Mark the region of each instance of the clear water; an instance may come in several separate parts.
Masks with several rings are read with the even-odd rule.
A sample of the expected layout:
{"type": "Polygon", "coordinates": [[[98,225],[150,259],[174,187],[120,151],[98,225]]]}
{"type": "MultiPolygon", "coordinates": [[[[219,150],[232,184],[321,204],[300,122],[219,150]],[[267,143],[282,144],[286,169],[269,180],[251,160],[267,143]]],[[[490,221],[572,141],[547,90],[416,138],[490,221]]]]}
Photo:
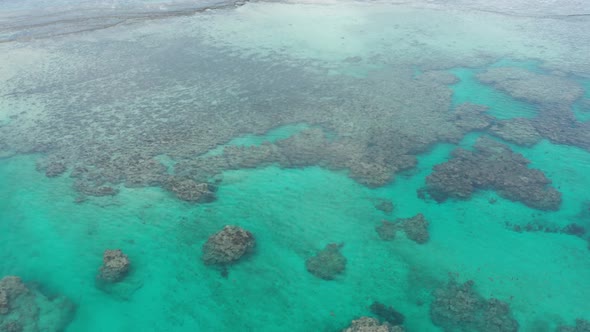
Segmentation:
{"type": "MultiPolygon", "coordinates": [[[[590,37],[590,5],[583,1],[297,1],[232,3],[132,1],[100,2],[0,1],[0,276],[16,275],[49,300],[59,294],[70,299],[76,308],[64,331],[341,331],[361,316],[377,317],[368,307],[377,300],[404,314],[406,331],[492,331],[466,324],[445,329],[430,317],[436,289],[445,286],[451,276],[461,283],[472,279],[480,296],[506,302],[521,331],[558,331],[559,326],[575,326],[575,319],[590,320],[590,246],[587,234],[572,235],[560,230],[573,223],[590,229],[590,125],[590,37]],[[420,195],[436,166],[454,159],[453,152],[458,146],[472,151],[481,137],[493,138],[531,161],[527,167],[541,170],[563,197],[558,211],[544,211],[506,198],[498,187],[476,189],[469,198],[438,201],[420,195]],[[256,237],[256,250],[223,270],[201,262],[203,243],[226,225],[240,225],[256,237]],[[429,221],[429,242],[418,245],[400,232],[393,241],[382,241],[375,229],[383,221],[411,217],[421,212],[429,221]],[[329,243],[342,243],[347,269],[333,280],[322,280],[306,270],[306,261],[329,243]],[[131,272],[108,293],[96,286],[104,250],[119,248],[131,259],[131,272]],[[176,176],[216,186],[214,202],[187,202],[175,195],[165,181],[176,176]],[[113,187],[117,194],[97,197],[80,185],[113,187]],[[516,120],[516,136],[502,136],[493,127],[516,120]],[[487,107],[484,118],[474,109],[460,110],[467,102],[487,107]],[[46,176],[47,164],[65,166],[55,177],[46,176]],[[385,199],[396,206],[391,214],[376,208],[385,199]],[[535,138],[531,144],[519,144],[521,135],[535,138]],[[547,231],[526,230],[526,225],[545,226],[547,231]],[[486,80],[485,73],[494,73],[494,81],[486,80]]],[[[37,321],[20,321],[27,331],[58,331],[61,327],[50,323],[61,309],[51,307],[36,319],[48,328],[33,328],[37,321]]],[[[12,318],[0,315],[0,328],[12,318]]],[[[495,174],[512,182],[511,174],[495,174]]]]}

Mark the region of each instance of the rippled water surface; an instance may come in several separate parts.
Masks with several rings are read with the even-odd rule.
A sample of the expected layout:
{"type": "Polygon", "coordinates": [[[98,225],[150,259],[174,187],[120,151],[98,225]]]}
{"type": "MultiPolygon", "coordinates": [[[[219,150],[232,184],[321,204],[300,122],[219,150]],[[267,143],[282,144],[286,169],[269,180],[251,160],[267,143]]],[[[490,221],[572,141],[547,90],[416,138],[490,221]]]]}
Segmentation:
{"type": "Polygon", "coordinates": [[[150,1],[7,0],[0,2],[0,331],[364,331],[590,332],[590,176],[590,5],[585,1],[417,1],[150,1]]]}

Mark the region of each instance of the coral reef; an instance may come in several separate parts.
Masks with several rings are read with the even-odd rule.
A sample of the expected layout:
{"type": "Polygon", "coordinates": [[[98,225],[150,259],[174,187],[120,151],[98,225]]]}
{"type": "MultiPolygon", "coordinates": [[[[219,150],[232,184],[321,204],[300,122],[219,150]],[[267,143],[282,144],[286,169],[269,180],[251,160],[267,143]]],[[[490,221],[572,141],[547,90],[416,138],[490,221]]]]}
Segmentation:
{"type": "Polygon", "coordinates": [[[477,77],[481,82],[492,85],[496,88],[506,92],[516,98],[539,104],[549,104],[572,103],[583,95],[584,91],[576,82],[562,77],[535,73],[522,68],[504,67],[495,67],[477,75],[477,77]]]}
{"type": "Polygon", "coordinates": [[[430,71],[426,71],[420,74],[420,79],[423,80],[429,80],[434,81],[441,84],[450,85],[455,84],[459,82],[459,78],[452,74],[447,71],[436,71],[432,70],[430,71]]]}
{"type": "Polygon", "coordinates": [[[514,119],[497,121],[488,129],[491,134],[510,142],[523,146],[531,146],[535,144],[541,139],[541,135],[537,131],[529,119],[521,118],[516,118],[514,119]]]}
{"type": "Polygon", "coordinates": [[[538,109],[538,115],[532,119],[514,119],[496,122],[489,130],[492,134],[520,145],[529,146],[537,142],[540,137],[546,138],[557,144],[565,144],[580,147],[590,151],[590,122],[582,122],[578,121],[572,109],[572,105],[579,100],[584,103],[583,95],[584,90],[576,81],[560,76],[536,73],[520,68],[497,67],[489,69],[477,76],[479,80],[507,93],[516,98],[535,104],[538,109]]]}
{"type": "Polygon", "coordinates": [[[586,320],[582,319],[577,319],[575,323],[575,326],[561,326],[556,329],[556,332],[590,332],[590,322],[586,320]]]}
{"type": "Polygon", "coordinates": [[[99,273],[97,277],[100,280],[112,283],[118,282],[122,280],[128,274],[130,266],[130,261],[128,257],[119,249],[112,250],[106,249],[103,255],[103,263],[99,270],[99,273]]]}
{"type": "Polygon", "coordinates": [[[28,290],[19,277],[13,276],[7,276],[0,280],[0,314],[5,315],[11,311],[11,302],[20,295],[28,292],[28,290]]]}
{"type": "MultiPolygon", "coordinates": [[[[139,46],[123,59],[142,59],[149,71],[128,72],[124,78],[119,71],[87,73],[86,81],[96,79],[96,86],[53,81],[58,78],[51,74],[52,84],[67,87],[36,94],[38,81],[21,82],[31,94],[5,93],[6,99],[21,103],[39,103],[44,115],[34,119],[34,127],[27,119],[35,114],[25,114],[0,127],[1,150],[19,153],[43,153],[48,162],[43,169],[48,176],[56,176],[69,168],[75,189],[82,195],[95,196],[116,195],[121,184],[128,187],[160,186],[171,191],[180,199],[208,203],[213,197],[211,186],[215,176],[228,169],[260,167],[273,163],[286,167],[322,166],[334,170],[346,170],[351,178],[368,186],[381,186],[395,179],[396,173],[416,166],[415,155],[425,151],[438,142],[458,142],[467,132],[487,126],[488,117],[479,112],[450,111],[452,91],[448,85],[456,81],[455,77],[444,71],[428,71],[416,76],[414,70],[406,66],[393,66],[371,73],[363,80],[343,76],[337,77],[299,70],[297,66],[279,65],[272,59],[256,58],[244,59],[202,44],[206,51],[199,58],[187,57],[185,65],[195,69],[189,73],[179,69],[176,63],[145,56],[149,51],[139,46]],[[310,129],[285,139],[259,146],[239,147],[226,146],[221,156],[206,153],[246,134],[263,134],[276,127],[306,123],[310,129]],[[176,164],[169,169],[157,159],[164,153],[176,164]],[[143,82],[129,87],[128,81],[143,82]],[[101,78],[111,75],[108,83],[101,78]]],[[[52,69],[63,73],[63,78],[71,76],[60,66],[52,69]]]]}
{"type": "Polygon", "coordinates": [[[421,244],[425,243],[429,240],[429,236],[428,229],[429,224],[423,215],[420,213],[412,218],[402,219],[399,220],[402,228],[406,234],[407,237],[417,243],[421,244]]]}
{"type": "Polygon", "coordinates": [[[508,222],[505,223],[507,227],[517,232],[533,232],[556,233],[561,233],[575,236],[583,238],[587,231],[585,227],[577,223],[571,223],[566,225],[562,227],[553,223],[548,222],[543,220],[534,220],[523,225],[519,224],[515,224],[508,222]]]}
{"type": "Polygon", "coordinates": [[[382,199],[384,200],[380,200],[375,204],[375,208],[385,213],[386,214],[390,214],[392,213],[394,209],[394,205],[391,201],[382,199]]]}
{"type": "Polygon", "coordinates": [[[505,222],[506,227],[516,232],[538,232],[560,234],[564,234],[574,236],[586,241],[588,250],[590,250],[590,235],[585,226],[576,222],[570,223],[564,226],[545,220],[536,219],[525,224],[521,224],[509,222],[505,222]]]}
{"type": "Polygon", "coordinates": [[[514,319],[510,310],[510,306],[506,303],[496,299],[490,299],[484,302],[482,321],[480,324],[480,331],[485,332],[519,331],[519,323],[514,319]]]}
{"type": "Polygon", "coordinates": [[[402,325],[405,319],[404,315],[399,312],[392,307],[376,301],[370,306],[370,311],[384,321],[395,326],[396,325],[402,325]]]}
{"type": "Polygon", "coordinates": [[[0,290],[0,314],[6,314],[9,310],[8,294],[7,294],[5,290],[1,289],[0,290]]]}
{"type": "Polygon", "coordinates": [[[496,299],[485,300],[473,289],[474,281],[468,281],[463,284],[458,284],[455,280],[450,280],[446,286],[435,290],[434,295],[434,299],[430,307],[430,314],[432,322],[441,328],[445,331],[470,331],[493,332],[507,332],[518,331],[519,324],[512,316],[510,310],[509,305],[496,299]]]}
{"type": "Polygon", "coordinates": [[[513,201],[519,201],[533,208],[544,210],[558,210],[561,203],[561,193],[552,187],[548,186],[551,182],[541,171],[527,167],[529,161],[519,154],[515,153],[507,146],[482,136],[476,143],[474,152],[459,148],[453,152],[453,158],[448,162],[435,166],[432,174],[427,177],[425,190],[435,201],[442,202],[451,197],[463,199],[469,198],[474,191],[481,189],[494,189],[502,196],[513,201]]]}
{"type": "Polygon", "coordinates": [[[474,326],[478,320],[477,314],[482,310],[482,300],[479,296],[473,289],[474,282],[470,281],[460,285],[452,281],[444,288],[437,289],[434,294],[435,298],[430,307],[430,313],[431,319],[435,325],[442,327],[446,331],[450,331],[461,326],[474,326]]]}
{"type": "Polygon", "coordinates": [[[87,182],[76,181],[74,187],[81,195],[86,195],[99,197],[106,196],[113,196],[119,193],[119,189],[117,189],[107,185],[101,186],[97,186],[87,182]]]}
{"type": "Polygon", "coordinates": [[[391,241],[395,239],[395,236],[399,228],[397,224],[395,223],[383,220],[380,225],[376,227],[376,230],[378,234],[381,239],[387,241],[391,241]]]}
{"type": "Polygon", "coordinates": [[[343,246],[343,244],[330,243],[324,249],[320,251],[314,256],[307,259],[305,263],[307,271],[319,278],[326,280],[330,280],[335,279],[336,276],[344,272],[347,262],[347,260],[340,251],[343,246]]]}
{"type": "Polygon", "coordinates": [[[462,128],[467,131],[476,130],[483,130],[487,128],[494,122],[492,117],[486,114],[488,108],[486,106],[469,103],[465,103],[457,106],[453,112],[454,118],[454,123],[460,128],[462,128]]]}
{"type": "Polygon", "coordinates": [[[531,120],[532,125],[535,127],[539,134],[548,139],[553,143],[570,145],[579,147],[590,151],[590,122],[578,122],[575,115],[571,109],[570,105],[564,104],[559,105],[545,105],[540,108],[539,112],[539,116],[531,120]]]}
{"type": "Polygon", "coordinates": [[[198,183],[191,179],[180,179],[176,177],[171,177],[165,181],[165,188],[172,192],[180,199],[185,201],[194,202],[210,202],[215,200],[215,195],[213,186],[207,183],[198,183]]]}
{"type": "Polygon", "coordinates": [[[219,264],[227,264],[232,263],[238,260],[244,255],[252,252],[255,246],[255,239],[252,233],[249,232],[240,227],[227,225],[220,231],[210,236],[207,241],[203,246],[203,252],[202,259],[206,265],[219,264]]]}
{"type": "Polygon", "coordinates": [[[14,322],[9,322],[1,326],[0,327],[0,331],[5,332],[23,332],[23,326],[17,322],[13,321],[14,322]]]}
{"type": "Polygon", "coordinates": [[[47,297],[35,287],[29,287],[24,284],[19,277],[13,276],[6,276],[0,280],[0,331],[13,332],[23,331],[28,332],[53,331],[63,331],[72,320],[75,310],[75,305],[69,300],[62,296],[51,297],[47,297]]]}
{"type": "Polygon", "coordinates": [[[423,214],[420,213],[415,216],[410,218],[398,218],[395,222],[383,221],[380,226],[376,227],[376,230],[382,240],[389,241],[393,240],[398,230],[405,232],[407,238],[417,243],[422,244],[426,243],[429,239],[429,235],[428,228],[429,224],[423,214]]]}
{"type": "Polygon", "coordinates": [[[64,173],[67,169],[64,163],[62,162],[51,162],[51,163],[47,165],[47,167],[45,171],[46,176],[49,177],[55,177],[60,175],[64,173]]]}
{"type": "Polygon", "coordinates": [[[390,324],[386,323],[381,324],[377,319],[369,317],[360,317],[359,319],[353,320],[350,326],[341,332],[402,332],[406,330],[401,326],[391,326],[390,324]]]}

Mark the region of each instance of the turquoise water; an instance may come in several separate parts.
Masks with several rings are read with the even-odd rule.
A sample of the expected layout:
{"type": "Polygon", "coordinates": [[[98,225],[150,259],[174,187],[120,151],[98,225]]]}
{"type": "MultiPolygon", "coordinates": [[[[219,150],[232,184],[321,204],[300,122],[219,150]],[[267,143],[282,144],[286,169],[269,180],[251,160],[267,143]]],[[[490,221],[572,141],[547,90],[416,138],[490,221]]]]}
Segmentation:
{"type": "MultiPolygon", "coordinates": [[[[435,330],[426,319],[429,310],[420,302],[428,302],[430,285],[443,281],[447,272],[451,272],[476,281],[483,293],[503,298],[511,297],[520,322],[530,324],[547,318],[547,313],[569,320],[585,314],[585,303],[589,295],[585,290],[590,271],[578,267],[585,260],[586,242],[572,236],[548,234],[520,234],[505,229],[505,221],[527,222],[534,219],[536,213],[523,205],[505,200],[490,192],[481,192],[468,202],[428,203],[411,194],[421,187],[432,166],[447,157],[453,146],[442,144],[420,158],[418,172],[384,188],[370,190],[353,182],[343,174],[333,173],[317,167],[287,171],[273,167],[250,171],[235,171],[227,173],[216,203],[196,207],[184,204],[155,188],[123,190],[116,198],[75,204],[68,178],[48,179],[34,170],[34,157],[17,157],[3,161],[1,171],[5,176],[2,187],[3,230],[5,246],[20,249],[4,255],[3,273],[18,274],[29,280],[43,280],[47,287],[71,297],[79,306],[70,330],[104,331],[135,328],[150,330],[231,329],[236,320],[249,323],[247,329],[272,331],[282,324],[297,330],[336,329],[346,324],[349,317],[365,312],[373,299],[398,303],[397,308],[407,315],[407,328],[414,330],[435,330]],[[220,279],[219,273],[198,263],[201,242],[229,219],[257,234],[258,246],[256,255],[233,267],[229,279],[220,279]],[[431,221],[431,242],[422,248],[403,238],[393,243],[379,241],[374,228],[385,215],[374,208],[374,199],[392,199],[396,205],[394,217],[406,217],[422,211],[431,221]],[[120,247],[133,258],[134,269],[122,293],[128,300],[106,295],[94,288],[94,279],[104,247],[120,247]],[[304,261],[311,251],[321,248],[328,241],[345,242],[344,253],[349,261],[345,275],[332,283],[317,279],[305,272],[304,261]],[[499,199],[494,205],[489,203],[490,196],[499,199]],[[563,256],[564,250],[579,254],[563,256]],[[531,307],[539,314],[530,315],[531,307]],[[565,282],[573,287],[563,288],[565,282]]],[[[577,166],[565,162],[545,168],[558,187],[572,188],[564,193],[565,206],[557,213],[548,214],[544,217],[559,223],[577,216],[588,184],[577,175],[590,161],[590,153],[544,142],[527,154],[534,166],[546,164],[547,154],[577,157],[577,166]]]]}
{"type": "Polygon", "coordinates": [[[587,4],[572,1],[555,8],[516,2],[332,2],[316,1],[212,3],[209,10],[183,2],[78,3],[70,0],[50,6],[43,2],[0,4],[0,55],[0,276],[19,276],[31,292],[26,295],[10,295],[11,288],[0,281],[0,300],[8,291],[7,306],[0,302],[0,331],[15,323],[28,331],[343,331],[356,319],[366,316],[385,321],[369,308],[376,300],[403,314],[405,331],[553,331],[590,320],[590,235],[581,230],[590,229],[590,141],[587,110],[590,93],[588,60],[590,20],[566,15],[585,12],[587,4]],[[481,299],[499,299],[509,307],[507,317],[519,324],[516,330],[503,325],[491,330],[468,321],[482,318],[459,296],[451,306],[470,319],[457,322],[451,313],[443,325],[431,313],[449,279],[462,283],[472,280],[481,299]],[[227,225],[241,226],[255,237],[255,249],[227,264],[207,265],[202,260],[204,244],[227,225]],[[394,222],[421,214],[428,220],[429,241],[420,245],[399,230],[392,241],[383,241],[376,230],[383,220],[394,222]],[[320,279],[306,269],[306,261],[332,243],[340,244],[347,266],[331,280],[320,279]],[[121,280],[105,285],[97,278],[106,249],[121,249],[132,264],[121,280]],[[552,187],[562,194],[557,210],[530,207],[526,199],[538,194],[539,173],[524,171],[536,168],[547,181],[540,190],[552,187]],[[463,148],[476,158],[484,154],[478,147],[486,139],[513,151],[509,157],[493,147],[484,167],[460,155],[463,148]],[[427,190],[437,175],[452,184],[455,192],[441,200],[427,190]],[[60,295],[77,308],[63,326],[54,318],[68,309],[54,300],[60,295]],[[485,82],[477,75],[497,69],[493,82],[485,82]],[[46,308],[40,316],[27,314],[36,305],[46,308]],[[467,178],[473,187],[466,197],[461,191],[467,178]],[[95,23],[121,20],[123,10],[129,17],[114,25],[95,23]],[[463,167],[444,174],[448,163],[463,167]],[[201,194],[205,184],[207,199],[193,199],[201,194]],[[83,19],[69,22],[67,12],[83,19]],[[23,16],[32,23],[21,27],[23,16]],[[57,24],[39,24],[50,18],[57,24]]]}

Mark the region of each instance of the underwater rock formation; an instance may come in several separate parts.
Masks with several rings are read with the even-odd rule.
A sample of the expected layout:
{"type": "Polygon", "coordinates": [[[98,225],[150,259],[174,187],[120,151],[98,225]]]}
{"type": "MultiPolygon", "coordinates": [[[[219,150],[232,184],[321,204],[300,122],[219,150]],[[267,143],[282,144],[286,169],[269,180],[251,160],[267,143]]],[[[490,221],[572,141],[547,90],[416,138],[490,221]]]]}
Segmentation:
{"type": "Polygon", "coordinates": [[[522,68],[506,67],[491,68],[477,75],[478,79],[485,84],[489,84],[500,90],[505,91],[515,98],[520,99],[539,104],[550,104],[571,103],[582,96],[584,91],[576,82],[563,77],[535,73],[522,68]]]}
{"type": "Polygon", "coordinates": [[[395,326],[396,325],[402,325],[405,319],[404,315],[399,312],[392,307],[379,302],[375,301],[370,307],[371,312],[376,315],[384,321],[395,326]]]}
{"type": "Polygon", "coordinates": [[[252,233],[240,227],[227,225],[220,231],[210,236],[207,241],[203,246],[203,252],[202,259],[206,265],[221,264],[229,264],[238,260],[243,256],[252,252],[255,246],[255,239],[252,233]]]}
{"type": "Polygon", "coordinates": [[[314,256],[307,259],[305,263],[307,271],[319,278],[326,280],[331,280],[336,278],[336,276],[344,272],[347,264],[347,260],[340,251],[343,246],[343,244],[330,243],[324,249],[320,251],[314,256]]]}
{"type": "Polygon", "coordinates": [[[590,332],[590,321],[589,321],[582,319],[576,319],[575,326],[561,326],[556,329],[556,332],[590,332]]]}
{"type": "Polygon", "coordinates": [[[111,283],[115,283],[120,281],[128,274],[130,266],[130,261],[127,255],[124,254],[120,249],[112,250],[106,249],[103,255],[103,264],[100,268],[98,278],[99,280],[111,283]]]}
{"type": "Polygon", "coordinates": [[[429,224],[423,214],[420,213],[415,216],[410,218],[398,218],[395,222],[383,221],[381,225],[375,228],[376,230],[382,240],[389,241],[393,240],[398,230],[405,232],[407,238],[419,244],[425,244],[429,239],[429,235],[428,228],[429,224]]]}
{"type": "Polygon", "coordinates": [[[427,177],[425,190],[435,201],[442,202],[449,198],[468,199],[474,191],[481,189],[494,189],[502,196],[513,201],[519,201],[530,207],[543,210],[558,210],[561,203],[561,193],[548,185],[552,182],[539,170],[527,168],[529,161],[519,154],[515,153],[507,146],[487,138],[479,138],[474,147],[474,152],[459,148],[452,152],[453,157],[450,161],[435,166],[432,174],[427,177]]]}
{"type": "Polygon", "coordinates": [[[445,331],[469,331],[492,332],[513,332],[518,331],[519,325],[517,321],[513,318],[508,304],[496,299],[491,299],[487,300],[480,296],[473,288],[474,282],[471,280],[459,285],[456,281],[452,280],[445,286],[434,291],[434,299],[430,307],[430,316],[433,323],[441,328],[445,331]]]}
{"type": "Polygon", "coordinates": [[[377,319],[369,317],[360,317],[359,319],[353,320],[350,326],[341,332],[403,332],[406,330],[401,326],[393,326],[386,322],[386,323],[381,324],[377,319]]]}
{"type": "Polygon", "coordinates": [[[531,146],[537,143],[542,138],[529,119],[521,118],[514,118],[516,119],[504,120],[498,120],[488,129],[491,134],[510,142],[523,146],[531,146]]]}
{"type": "Polygon", "coordinates": [[[75,305],[69,300],[62,296],[48,298],[35,287],[27,287],[18,276],[7,276],[0,280],[0,331],[4,332],[15,331],[31,332],[52,331],[63,331],[72,320],[75,310],[75,305]]]}

